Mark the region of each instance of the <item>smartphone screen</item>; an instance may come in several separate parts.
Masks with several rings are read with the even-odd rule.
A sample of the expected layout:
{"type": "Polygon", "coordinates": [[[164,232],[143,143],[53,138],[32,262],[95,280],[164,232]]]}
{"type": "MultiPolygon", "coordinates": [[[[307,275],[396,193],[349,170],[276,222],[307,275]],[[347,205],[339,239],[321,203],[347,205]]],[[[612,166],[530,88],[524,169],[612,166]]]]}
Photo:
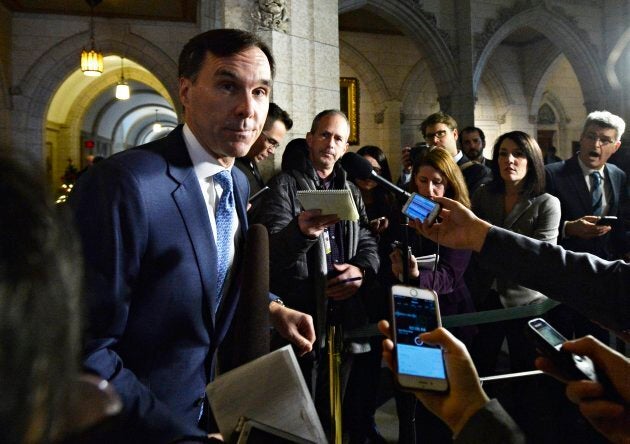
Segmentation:
{"type": "Polygon", "coordinates": [[[393,308],[396,343],[396,364],[399,383],[404,387],[420,389],[447,390],[446,373],[441,348],[427,345],[418,339],[419,334],[433,330],[438,327],[438,311],[434,297],[428,290],[412,289],[419,293],[428,292],[431,297],[425,298],[402,294],[402,290],[396,293],[395,288],[408,288],[410,287],[395,286],[393,296],[393,308]]]}
{"type": "Polygon", "coordinates": [[[567,339],[547,323],[540,319],[535,319],[530,322],[530,324],[541,337],[550,345],[556,349],[559,350],[564,342],[566,342],[567,339]]]}
{"type": "Polygon", "coordinates": [[[427,217],[431,223],[438,215],[440,211],[440,206],[435,202],[416,193],[413,193],[403,208],[403,213],[411,219],[416,219],[423,223],[427,217]]]}

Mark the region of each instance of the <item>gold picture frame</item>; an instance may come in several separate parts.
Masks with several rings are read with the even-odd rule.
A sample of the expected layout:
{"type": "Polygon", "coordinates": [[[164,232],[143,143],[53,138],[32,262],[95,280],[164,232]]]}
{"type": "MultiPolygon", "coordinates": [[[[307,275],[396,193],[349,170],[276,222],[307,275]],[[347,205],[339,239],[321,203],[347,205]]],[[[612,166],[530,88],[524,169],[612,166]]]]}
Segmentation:
{"type": "Polygon", "coordinates": [[[349,77],[340,77],[340,110],[346,114],[350,123],[350,135],[348,141],[350,145],[359,145],[359,87],[357,78],[349,77]]]}

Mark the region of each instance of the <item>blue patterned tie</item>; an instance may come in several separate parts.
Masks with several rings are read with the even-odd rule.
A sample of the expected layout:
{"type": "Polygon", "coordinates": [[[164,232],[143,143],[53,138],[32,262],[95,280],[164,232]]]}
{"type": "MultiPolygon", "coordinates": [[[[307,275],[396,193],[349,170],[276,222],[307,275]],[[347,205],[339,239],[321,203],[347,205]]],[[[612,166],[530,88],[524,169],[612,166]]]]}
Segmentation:
{"type": "Polygon", "coordinates": [[[215,210],[215,219],[217,230],[216,236],[217,256],[217,294],[216,307],[218,307],[220,302],[223,287],[230,264],[230,254],[233,242],[233,238],[232,234],[233,228],[233,216],[235,209],[232,178],[229,171],[225,170],[214,175],[213,180],[217,182],[223,190],[220,198],[215,210]]]}
{"type": "Polygon", "coordinates": [[[602,178],[599,172],[591,172],[590,175],[592,179],[592,185],[591,189],[592,199],[592,214],[597,216],[601,216],[602,212],[602,178]]]}

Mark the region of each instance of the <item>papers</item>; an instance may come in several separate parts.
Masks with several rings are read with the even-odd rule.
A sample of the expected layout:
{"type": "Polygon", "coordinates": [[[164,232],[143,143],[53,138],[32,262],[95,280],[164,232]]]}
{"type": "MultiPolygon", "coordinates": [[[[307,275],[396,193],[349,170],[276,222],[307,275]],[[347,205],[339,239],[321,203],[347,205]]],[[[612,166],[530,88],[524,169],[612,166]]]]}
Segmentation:
{"type": "Polygon", "coordinates": [[[439,256],[435,254],[430,254],[432,255],[419,256],[415,257],[417,263],[419,268],[422,269],[432,270],[433,269],[436,262],[437,261],[439,261],[439,256]]]}
{"type": "Polygon", "coordinates": [[[243,416],[314,442],[328,442],[325,435],[293,351],[289,345],[246,364],[222,375],[208,385],[206,390],[211,407],[221,433],[226,442],[230,442],[239,418],[243,416]]]}
{"type": "Polygon", "coordinates": [[[297,197],[305,210],[317,209],[321,209],[323,214],[337,214],[341,220],[357,221],[359,218],[359,214],[351,193],[349,189],[341,190],[315,190],[297,191],[297,197]]]}

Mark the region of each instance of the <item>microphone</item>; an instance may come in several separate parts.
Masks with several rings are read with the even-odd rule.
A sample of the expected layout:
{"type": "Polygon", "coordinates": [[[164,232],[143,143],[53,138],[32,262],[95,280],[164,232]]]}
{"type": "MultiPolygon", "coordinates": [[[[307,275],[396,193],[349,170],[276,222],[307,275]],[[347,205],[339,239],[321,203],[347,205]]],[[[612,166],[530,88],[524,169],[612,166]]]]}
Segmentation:
{"type": "Polygon", "coordinates": [[[243,264],[241,275],[242,283],[239,301],[229,330],[220,349],[221,371],[230,370],[264,355],[270,352],[269,315],[269,248],[268,233],[265,226],[259,224],[249,225],[245,240],[243,264]]]}
{"type": "Polygon", "coordinates": [[[353,152],[347,152],[340,160],[342,167],[350,174],[356,178],[361,179],[368,179],[374,181],[407,200],[411,196],[408,192],[400,188],[395,184],[380,176],[374,171],[370,162],[361,156],[353,152]]]}

